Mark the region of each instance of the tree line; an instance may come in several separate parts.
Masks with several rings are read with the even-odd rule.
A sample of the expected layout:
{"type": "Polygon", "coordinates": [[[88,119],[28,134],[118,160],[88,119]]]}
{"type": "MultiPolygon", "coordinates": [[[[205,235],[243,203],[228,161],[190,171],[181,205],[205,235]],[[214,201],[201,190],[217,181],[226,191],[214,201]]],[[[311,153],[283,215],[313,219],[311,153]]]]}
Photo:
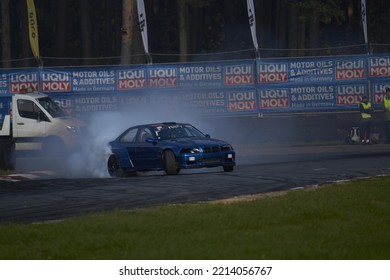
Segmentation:
{"type": "MultiPolygon", "coordinates": [[[[390,1],[382,0],[366,0],[369,44],[365,45],[361,20],[360,0],[254,0],[257,34],[261,57],[285,57],[316,56],[363,53],[368,49],[371,53],[388,52],[390,47],[386,32],[390,26],[390,18],[386,15],[390,7],[390,1]]],[[[63,66],[135,64],[147,63],[147,59],[142,42],[138,20],[136,0],[35,0],[39,33],[40,55],[45,67],[63,66]]],[[[148,32],[149,50],[153,63],[161,63],[242,59],[252,59],[256,57],[249,27],[246,0],[144,0],[148,32]]],[[[1,63],[3,68],[36,67],[37,63],[33,56],[29,46],[26,0],[0,0],[1,22],[0,34],[2,43],[0,47],[1,63]]]]}

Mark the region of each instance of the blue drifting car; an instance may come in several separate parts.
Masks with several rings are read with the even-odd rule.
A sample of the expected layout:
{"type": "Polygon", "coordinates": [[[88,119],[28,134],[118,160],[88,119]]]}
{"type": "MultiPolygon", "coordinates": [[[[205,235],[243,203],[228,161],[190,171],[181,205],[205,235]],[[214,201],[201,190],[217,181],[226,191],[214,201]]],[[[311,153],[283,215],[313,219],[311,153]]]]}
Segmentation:
{"type": "Polygon", "coordinates": [[[225,172],[229,172],[233,171],[235,164],[235,152],[231,145],[224,141],[211,138],[200,131],[190,124],[184,123],[168,122],[170,123],[160,123],[140,125],[129,128],[108,144],[112,152],[109,156],[107,166],[109,174],[114,177],[120,177],[130,175],[140,171],[148,171],[163,170],[169,175],[174,175],[179,173],[181,169],[187,169],[209,167],[222,167],[225,172]]]}

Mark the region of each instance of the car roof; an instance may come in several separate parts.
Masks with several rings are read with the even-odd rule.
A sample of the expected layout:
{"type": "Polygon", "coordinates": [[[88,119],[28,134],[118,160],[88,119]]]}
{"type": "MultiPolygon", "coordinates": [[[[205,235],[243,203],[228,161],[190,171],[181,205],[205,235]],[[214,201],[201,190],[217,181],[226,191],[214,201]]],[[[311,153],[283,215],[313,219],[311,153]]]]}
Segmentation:
{"type": "Polygon", "coordinates": [[[153,128],[162,126],[175,125],[191,125],[187,123],[169,122],[162,122],[160,123],[153,123],[137,125],[129,127],[119,135],[116,139],[119,139],[130,130],[132,129],[136,129],[144,127],[153,127],[153,128]]]}
{"type": "Polygon", "coordinates": [[[141,125],[135,126],[138,127],[153,126],[151,127],[159,126],[176,125],[187,125],[187,123],[170,122],[163,122],[159,123],[152,123],[141,125]]]}
{"type": "Polygon", "coordinates": [[[187,123],[169,122],[161,122],[159,123],[151,123],[138,125],[132,126],[125,130],[127,131],[131,129],[146,127],[153,127],[153,128],[157,127],[173,125],[191,125],[187,123]]]}

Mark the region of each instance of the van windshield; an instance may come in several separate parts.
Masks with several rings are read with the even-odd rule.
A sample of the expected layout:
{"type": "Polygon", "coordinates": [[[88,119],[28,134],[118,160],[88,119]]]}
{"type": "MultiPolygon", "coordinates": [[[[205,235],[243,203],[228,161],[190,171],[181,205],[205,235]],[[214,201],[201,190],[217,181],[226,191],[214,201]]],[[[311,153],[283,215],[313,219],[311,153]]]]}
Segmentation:
{"type": "Polygon", "coordinates": [[[48,97],[41,97],[43,98],[38,98],[38,100],[41,106],[54,118],[59,117],[67,116],[67,115],[53,100],[48,97]]]}

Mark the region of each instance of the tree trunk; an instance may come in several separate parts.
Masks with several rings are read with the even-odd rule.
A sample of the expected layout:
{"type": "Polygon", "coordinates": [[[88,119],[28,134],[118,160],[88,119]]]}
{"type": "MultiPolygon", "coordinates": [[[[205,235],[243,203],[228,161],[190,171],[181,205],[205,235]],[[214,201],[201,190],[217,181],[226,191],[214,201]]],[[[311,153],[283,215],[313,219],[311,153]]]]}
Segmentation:
{"type": "Polygon", "coordinates": [[[5,68],[11,68],[11,52],[10,31],[10,15],[9,0],[2,0],[0,2],[2,14],[1,23],[2,28],[1,32],[2,48],[2,57],[3,63],[2,67],[5,68]]]}
{"type": "MultiPolygon", "coordinates": [[[[275,24],[276,25],[277,35],[275,45],[278,49],[285,49],[286,47],[287,35],[287,23],[286,19],[288,18],[287,9],[287,5],[285,1],[279,0],[277,1],[276,2],[276,14],[277,14],[276,18],[277,20],[275,24]]],[[[283,50],[283,56],[285,55],[283,50]]]]}
{"type": "Polygon", "coordinates": [[[188,48],[188,28],[189,30],[188,23],[188,7],[186,3],[182,1],[178,1],[178,6],[179,26],[179,42],[180,48],[179,46],[180,52],[180,62],[186,62],[187,60],[188,48]]]}
{"type": "Polygon", "coordinates": [[[134,23],[137,21],[133,18],[134,14],[134,10],[136,9],[136,0],[123,0],[122,19],[122,23],[121,57],[121,64],[126,65],[131,63],[132,38],[134,37],[133,30],[134,32],[134,23]]]}
{"type": "Polygon", "coordinates": [[[293,50],[289,51],[289,56],[297,56],[298,40],[298,9],[292,5],[291,4],[289,8],[288,29],[288,39],[287,48],[293,50]]]}
{"type": "Polygon", "coordinates": [[[298,31],[299,33],[297,34],[298,44],[297,43],[298,49],[297,56],[305,56],[306,52],[305,54],[306,42],[306,24],[304,20],[298,20],[298,31]]]}
{"type": "MultiPolygon", "coordinates": [[[[121,55],[121,64],[141,64],[146,62],[148,60],[144,54],[145,52],[142,40],[140,24],[138,19],[137,2],[134,0],[123,0],[122,21],[122,32],[121,55]]],[[[147,14],[144,18],[147,19],[147,14]]]]}
{"type": "MultiPolygon", "coordinates": [[[[309,26],[309,48],[315,49],[313,48],[318,48],[320,28],[319,27],[319,13],[317,9],[313,9],[311,19],[310,17],[309,26]]],[[[316,50],[312,50],[311,52],[310,50],[310,55],[317,55],[318,51],[316,50]]]]}
{"type": "Polygon", "coordinates": [[[91,38],[90,34],[94,32],[98,32],[96,31],[98,30],[92,31],[91,26],[91,22],[90,11],[91,9],[89,1],[85,0],[81,1],[81,18],[80,23],[81,27],[81,31],[82,37],[81,35],[82,43],[82,54],[83,58],[87,58],[83,60],[83,64],[88,65],[90,64],[89,57],[91,57],[91,38]]]}
{"type": "MultiPolygon", "coordinates": [[[[59,57],[64,57],[65,55],[66,36],[67,34],[66,29],[67,23],[66,0],[59,0],[57,6],[56,17],[57,15],[57,28],[58,32],[56,34],[56,52],[59,57]]],[[[64,64],[65,62],[66,61],[61,62],[64,64]]]]}

